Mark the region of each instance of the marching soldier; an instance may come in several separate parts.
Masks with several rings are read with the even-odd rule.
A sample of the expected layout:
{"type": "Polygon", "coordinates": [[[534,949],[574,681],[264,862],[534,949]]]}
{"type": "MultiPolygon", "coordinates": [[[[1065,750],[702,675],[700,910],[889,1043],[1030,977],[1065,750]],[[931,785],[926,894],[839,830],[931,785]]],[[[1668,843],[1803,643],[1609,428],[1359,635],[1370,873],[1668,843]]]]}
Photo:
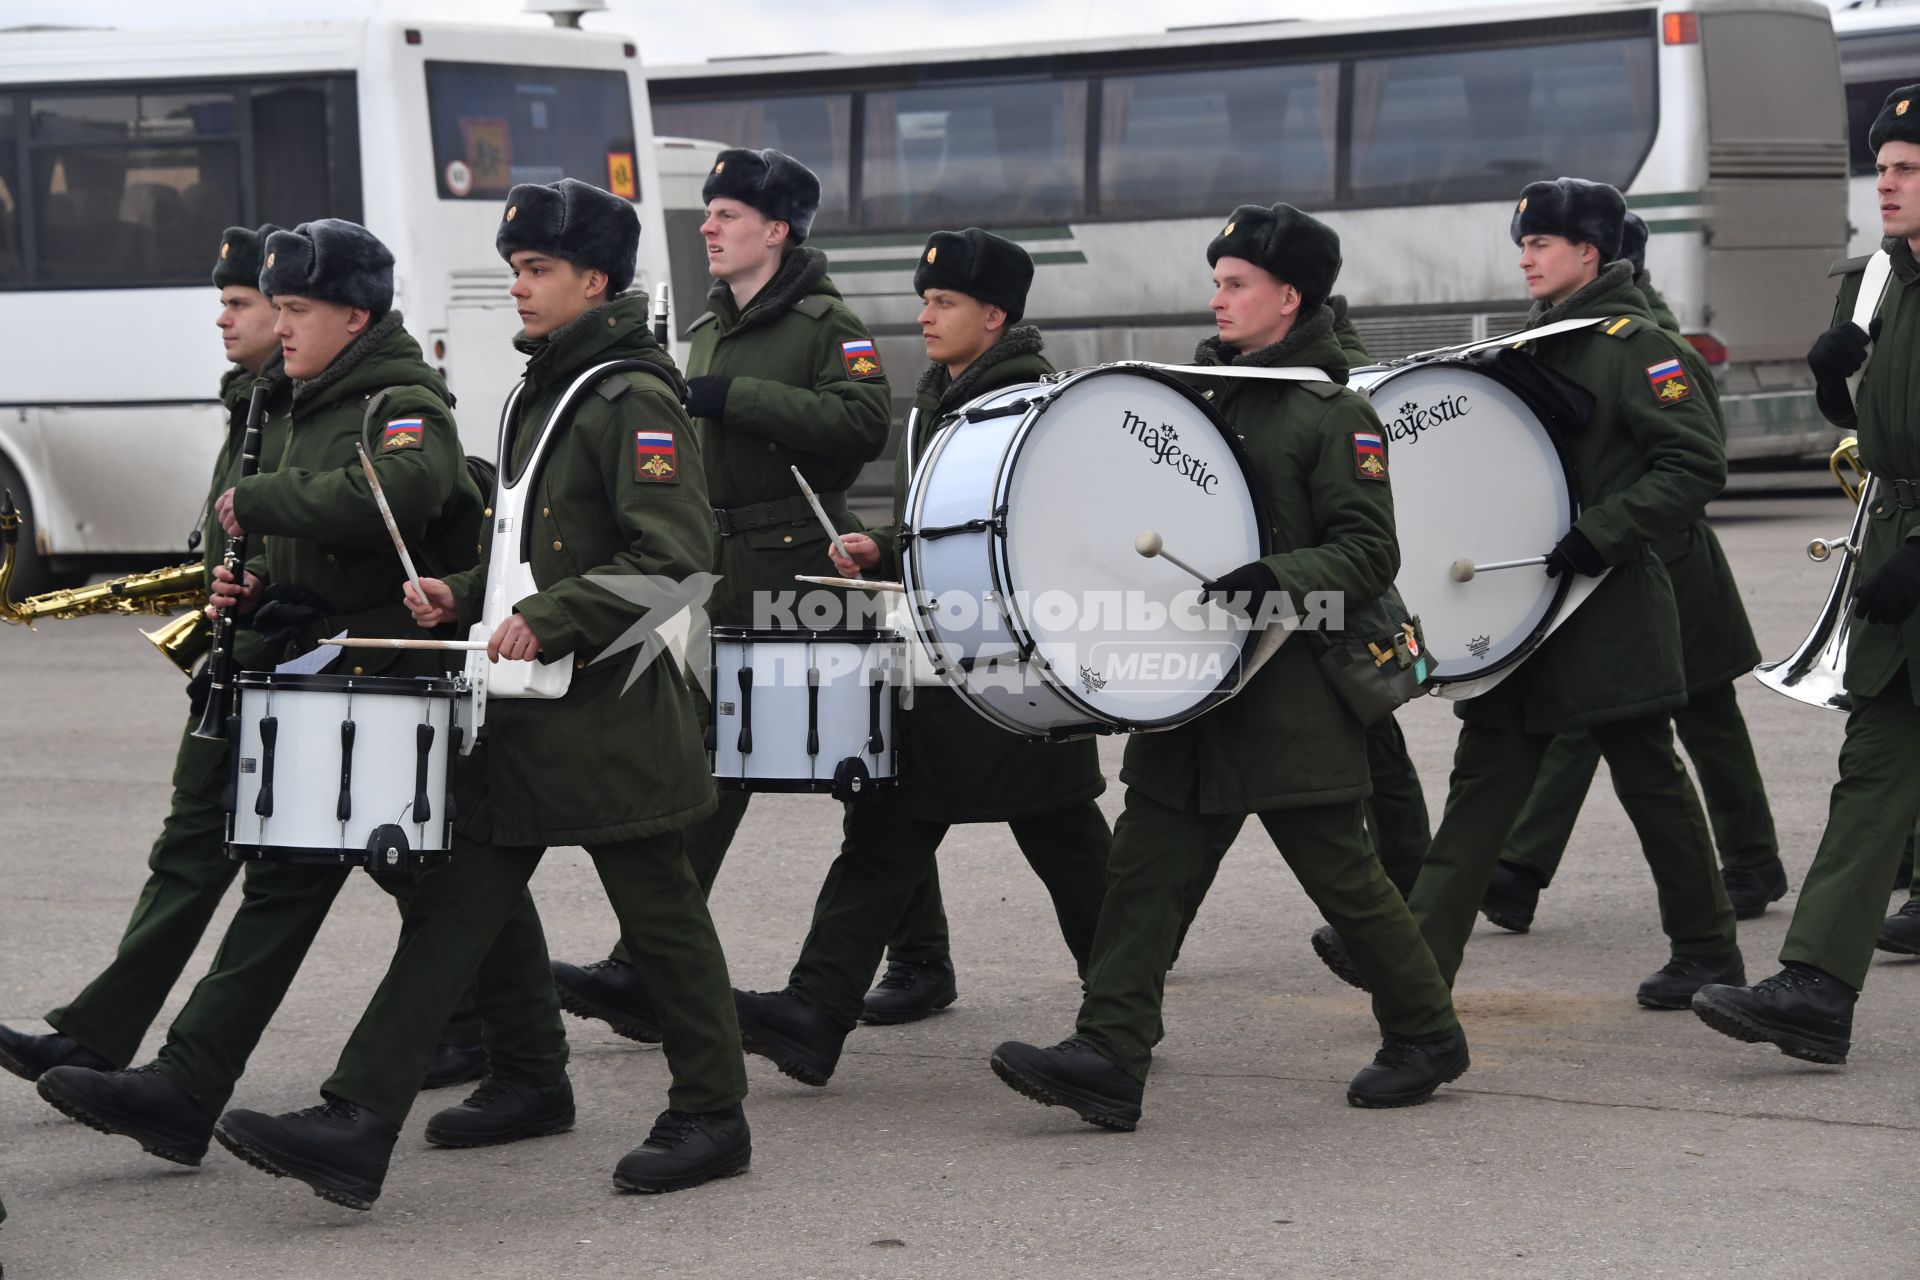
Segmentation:
{"type": "MultiPolygon", "coordinates": [[[[392,255],[378,239],[357,224],[326,218],[268,236],[258,285],[280,313],[276,329],[292,391],[289,423],[279,435],[277,465],[225,488],[212,506],[227,535],[264,535],[265,547],[238,581],[221,565],[213,581],[213,606],[251,616],[268,663],[338,633],[426,638],[392,597],[405,575],[356,455],[355,444],[366,440],[394,515],[420,561],[433,567],[470,565],[484,503],[465,467],[444,381],[428,367],[392,305],[392,255]]],[[[129,1136],[160,1158],[196,1166],[205,1153],[216,1119],[350,873],[346,868],[260,861],[245,867],[243,903],[230,923],[211,971],[195,988],[154,1064],[123,1072],[58,1065],[40,1076],[39,1091],[53,1106],[106,1132],[129,1136]]],[[[365,650],[354,674],[417,675],[444,673],[444,655],[417,651],[365,650]]],[[[409,878],[375,877],[380,886],[403,901],[418,886],[409,878]]],[[[528,897],[519,906],[537,937],[539,925],[528,897]]],[[[432,1052],[414,1066],[416,1085],[428,1073],[432,1052]]],[[[436,1040],[448,1020],[444,1012],[427,1033],[436,1040]]]]}
{"type": "MultiPolygon", "coordinates": [[[[944,686],[916,688],[906,731],[912,744],[902,785],[846,807],[844,844],[819,893],[809,934],[784,991],[735,993],[744,1044],[805,1084],[823,1085],[833,1072],[847,1036],[864,1010],[862,993],[899,921],[934,871],[935,852],[953,823],[1004,822],[1051,896],[1064,939],[1084,975],[1101,901],[1110,831],[1095,799],[1105,788],[1093,739],[1055,744],[1020,737],[989,724],[944,686]]],[[[903,442],[896,465],[893,528],[842,536],[849,560],[830,552],[841,574],[876,570],[897,579],[902,555],[896,532],[905,515],[909,453],[922,456],[940,419],[981,394],[1052,373],[1038,328],[1020,325],[1034,264],[1018,245],[979,229],[934,232],[921,253],[913,283],[924,304],[919,321],[931,363],[918,384],[912,441],[903,442]]]]}
{"type": "MultiPolygon", "coordinates": [[[[1722,868],[1723,881],[1737,920],[1758,917],[1787,891],[1788,883],[1762,778],[1734,685],[1762,660],[1729,563],[1711,526],[1702,516],[1653,547],[1671,575],[1679,615],[1688,700],[1673,716],[1675,731],[1695,767],[1722,868]]],[[[1552,882],[1601,757],[1588,734],[1562,734],[1550,745],[1530,799],[1507,839],[1481,907],[1489,922],[1523,934],[1530,928],[1540,892],[1552,882]]],[[[1659,328],[1679,338],[1679,325],[1652,284],[1643,262],[1648,234],[1643,219],[1627,213],[1620,256],[1634,265],[1634,280],[1659,328]]],[[[1679,350],[1696,385],[1709,385],[1711,372],[1683,340],[1679,350]]]]}
{"type": "MultiPolygon", "coordinates": [[[[1363,1107],[1416,1105],[1468,1069],[1468,1049],[1441,972],[1363,834],[1363,802],[1370,789],[1364,732],[1305,645],[1285,645],[1230,702],[1174,729],[1129,738],[1122,777],[1128,788],[1109,858],[1108,878],[1076,1033],[1048,1049],[1010,1040],[994,1051],[992,1067],[1010,1087],[1042,1103],[1067,1106],[1096,1126],[1134,1129],[1160,1021],[1164,979],[1191,892],[1247,815],[1257,814],[1315,905],[1355,941],[1355,958],[1370,979],[1385,1044],[1348,1087],[1348,1100],[1363,1107]]],[[[1390,588],[1398,563],[1390,486],[1377,452],[1380,425],[1366,399],[1341,387],[1347,368],[1326,302],[1340,263],[1338,237],[1326,226],[1286,204],[1238,207],[1209,247],[1218,335],[1200,343],[1196,363],[1245,367],[1314,366],[1336,383],[1221,380],[1212,401],[1241,437],[1273,510],[1275,554],[1234,570],[1206,588],[1261,617],[1269,594],[1338,591],[1349,601],[1373,600],[1390,588]]]]}
{"type": "MultiPolygon", "coordinates": [[[[1680,1009],[1706,983],[1744,978],[1733,918],[1697,795],[1674,751],[1670,715],[1684,704],[1686,682],[1670,575],[1649,546],[1685,528],[1724,484],[1725,464],[1713,388],[1688,372],[1681,341],[1653,324],[1628,262],[1617,260],[1625,208],[1619,192],[1603,184],[1566,178],[1525,187],[1510,228],[1532,296],[1534,327],[1577,318],[1597,323],[1530,343],[1535,358],[1593,394],[1591,419],[1571,446],[1582,514],[1546,557],[1547,574],[1607,575],[1586,601],[1502,683],[1457,707],[1461,728],[1446,808],[1410,902],[1444,975],[1455,976],[1501,845],[1535,783],[1542,756],[1556,733],[1587,730],[1606,761],[1656,882],[1671,960],[1639,985],[1635,998],[1646,1009],[1680,1009]]],[[[1316,931],[1313,945],[1336,974],[1361,986],[1334,930],[1316,931]]]]}
{"type": "MultiPolygon", "coordinates": [[[[755,625],[755,598],[792,597],[795,574],[819,573],[829,542],[791,473],[798,466],[841,533],[861,528],[846,506],[847,491],[862,464],[879,456],[886,443],[891,398],[870,333],[839,296],[823,253],[804,244],[820,201],[820,182],[810,169],[781,151],[732,149],[720,153],[702,188],[708,214],[701,226],[713,285],[706,312],[691,328],[686,402],[706,475],[720,550],[713,570],[722,578],[705,608],[714,625],[755,625]]],[[[659,1040],[658,1014],[624,944],[608,959],[585,966],[556,962],[553,976],[567,1012],[608,1022],[616,1032],[641,1041],[659,1040]]],[[[751,797],[744,791],[724,790],[714,814],[686,833],[686,855],[709,892],[751,797]]]]}
{"type": "Polygon", "coordinates": [[[1893,91],[1870,128],[1868,142],[1876,154],[1877,193],[1891,274],[1870,330],[1852,322],[1867,260],[1845,262],[1832,326],[1808,353],[1825,416],[1857,433],[1861,459],[1876,483],[1857,571],[1855,617],[1846,657],[1845,686],[1852,700],[1826,827],[1803,886],[1779,957],[1783,969],[1751,986],[1706,986],[1693,998],[1694,1012],[1712,1028],[1738,1040],[1773,1044],[1789,1056],[1820,1063],[1845,1063],[1849,1051],[1854,1008],[1871,960],[1884,898],[1920,809],[1912,768],[1920,755],[1920,641],[1914,614],[1920,599],[1920,502],[1913,477],[1920,476],[1920,381],[1914,352],[1920,336],[1920,83],[1893,91]],[[1849,393],[1846,380],[1864,367],[1856,391],[1849,393]]]}
{"type": "MultiPolygon", "coordinates": [[[[511,189],[495,243],[511,267],[523,331],[514,344],[529,360],[502,465],[527,466],[546,422],[574,381],[608,360],[640,360],[645,368],[607,374],[559,424],[536,477],[538,534],[527,544],[536,592],[518,601],[489,637],[488,659],[572,661],[571,685],[560,699],[489,699],[481,742],[459,766],[455,846],[449,864],[421,882],[389,969],[313,1108],[277,1117],[238,1109],[221,1118],[219,1140],[257,1168],[304,1181],[326,1200],[365,1210],[379,1196],[399,1128],[410,1111],[437,1024],[476,971],[493,1075],[464,1103],[431,1119],[427,1140],[448,1147],[487,1145],[569,1129],[575,1118],[559,1009],[542,936],[512,923],[547,846],[576,843],[586,846],[648,986],[662,995],[658,1016],[672,1081],[668,1109],[613,1172],[619,1188],[660,1193],[747,1171],[752,1143],[742,1108],[746,1079],[724,957],[685,849],[685,832],[715,804],[694,701],[672,661],[611,662],[646,614],[651,591],[709,569],[715,537],[700,452],[692,446],[679,373],[652,337],[645,294],[629,293],[641,228],[631,203],[570,179],[511,189]]],[[[425,599],[406,593],[414,616],[425,628],[477,621],[487,589],[486,564],[444,579],[422,579],[425,599]]]]}

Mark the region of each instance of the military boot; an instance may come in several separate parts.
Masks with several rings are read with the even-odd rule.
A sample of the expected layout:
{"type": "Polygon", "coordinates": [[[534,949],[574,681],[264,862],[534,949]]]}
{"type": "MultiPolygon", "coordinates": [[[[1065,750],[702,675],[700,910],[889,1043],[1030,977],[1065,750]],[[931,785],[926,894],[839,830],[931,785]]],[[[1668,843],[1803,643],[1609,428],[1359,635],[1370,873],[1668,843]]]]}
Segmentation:
{"type": "Polygon", "coordinates": [[[1850,1047],[1851,1022],[1857,993],[1840,980],[1812,966],[1790,963],[1779,973],[1750,987],[1731,985],[1707,985],[1694,994],[1690,1007],[1712,1029],[1745,1043],[1772,1043],[1788,1056],[1816,1063],[1844,1064],[1850,1047]]]}
{"type": "Polygon", "coordinates": [[[1428,1100],[1439,1086],[1456,1080],[1469,1068],[1470,1060],[1465,1034],[1457,1030],[1448,1037],[1430,1041],[1413,1041],[1387,1036],[1372,1062],[1351,1080],[1346,1098],[1352,1106],[1367,1108],[1394,1108],[1418,1105],[1428,1100]]]}
{"type": "Polygon", "coordinates": [[[1537,872],[1530,867],[1502,860],[1497,863],[1482,900],[1481,911],[1488,921],[1503,929],[1520,934],[1528,933],[1536,911],[1540,894],[1545,886],[1537,872]]]}
{"type": "Polygon", "coordinates": [[[550,1085],[536,1085],[490,1074],[461,1104],[438,1111],[427,1123],[424,1135],[429,1144],[450,1148],[469,1148],[502,1144],[532,1137],[556,1134],[570,1130],[575,1124],[575,1104],[569,1080],[550,1085]]]}
{"type": "Polygon", "coordinates": [[[1784,865],[1777,857],[1759,867],[1730,867],[1723,870],[1723,881],[1736,918],[1742,920],[1757,918],[1764,914],[1769,904],[1784,897],[1789,885],[1784,865]]]}
{"type": "Polygon", "coordinates": [[[307,1184],[319,1198],[353,1209],[368,1210],[380,1194],[399,1128],[371,1111],[344,1100],[330,1098],[322,1104],[277,1117],[250,1110],[228,1110],[213,1129],[218,1141],[241,1160],[273,1176],[290,1177],[307,1184]]]}
{"type": "Polygon", "coordinates": [[[1920,899],[1909,898],[1897,911],[1883,922],[1875,944],[1877,949],[1885,952],[1908,955],[1920,955],[1920,899]]]}
{"type": "Polygon", "coordinates": [[[443,1042],[437,1045],[421,1086],[422,1090],[434,1090],[485,1078],[488,1073],[488,1063],[484,1044],[456,1045],[443,1042]]]}
{"type": "Polygon", "coordinates": [[[0,1067],[30,1082],[35,1081],[46,1071],[57,1066],[74,1066],[102,1072],[114,1070],[113,1063],[64,1034],[56,1033],[37,1035],[21,1032],[0,1024],[0,1067]]]}
{"type": "Polygon", "coordinates": [[[1667,964],[1643,981],[1636,993],[1637,1002],[1644,1008],[1658,1010],[1677,1010],[1689,1008],[1695,991],[1708,984],[1744,985],[1745,979],[1742,956],[1737,950],[1729,954],[1717,956],[1689,955],[1673,955],[1667,964]]]}
{"type": "Polygon", "coordinates": [[[824,1086],[835,1070],[849,1029],[837,1027],[827,1015],[789,991],[753,992],[737,990],[733,992],[744,1052],[768,1058],[786,1075],[812,1086],[824,1086]]]}
{"type": "Polygon", "coordinates": [[[658,1016],[649,994],[635,967],[612,957],[580,967],[561,961],[550,962],[560,1006],[575,1017],[604,1021],[617,1034],[640,1043],[658,1043],[663,1039],[658,1016]]]}
{"type": "Polygon", "coordinates": [[[100,1071],[72,1065],[54,1067],[42,1074],[37,1087],[41,1097],[66,1115],[104,1133],[130,1137],[151,1155],[180,1164],[198,1167],[207,1151],[215,1119],[152,1064],[122,1071],[100,1071]]]}
{"type": "Polygon", "coordinates": [[[923,1019],[951,1005],[957,998],[956,977],[951,957],[943,957],[923,961],[890,959],[881,980],[865,995],[861,1016],[863,1023],[882,1025],[903,1024],[923,1019]]]}
{"type": "Polygon", "coordinates": [[[750,1131],[740,1105],[704,1114],[669,1110],[660,1114],[646,1141],[619,1161],[613,1176],[615,1185],[624,1190],[650,1194],[684,1190],[708,1181],[743,1174],[749,1170],[752,1148],[750,1131]]]}
{"type": "Polygon", "coordinates": [[[1144,1086],[1084,1040],[1074,1036],[1045,1049],[1017,1041],[1003,1042],[994,1052],[989,1063],[997,1076],[1013,1090],[1044,1105],[1068,1107],[1090,1124],[1119,1131],[1134,1131],[1140,1116],[1144,1086]]]}
{"type": "Polygon", "coordinates": [[[1311,944],[1315,952],[1332,973],[1346,983],[1364,991],[1368,989],[1365,981],[1352,960],[1337,932],[1331,925],[1323,925],[1311,934],[1311,944]]]}

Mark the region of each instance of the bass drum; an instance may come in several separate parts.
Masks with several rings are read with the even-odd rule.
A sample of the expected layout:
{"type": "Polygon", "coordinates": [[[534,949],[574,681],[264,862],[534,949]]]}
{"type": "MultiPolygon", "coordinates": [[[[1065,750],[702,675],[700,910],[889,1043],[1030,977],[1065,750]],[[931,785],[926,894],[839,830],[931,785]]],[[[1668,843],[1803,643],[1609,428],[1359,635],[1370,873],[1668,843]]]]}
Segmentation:
{"type": "Polygon", "coordinates": [[[1402,563],[1395,584],[1411,612],[1420,618],[1436,686],[1475,682],[1513,667],[1540,643],[1572,605],[1570,574],[1550,579],[1540,565],[1477,573],[1467,583],[1454,580],[1453,565],[1462,558],[1480,564],[1542,556],[1558,542],[1580,512],[1572,474],[1552,434],[1519,388],[1498,376],[1499,366],[1448,359],[1361,368],[1350,373],[1349,386],[1370,398],[1389,442],[1389,466],[1402,563]]]}

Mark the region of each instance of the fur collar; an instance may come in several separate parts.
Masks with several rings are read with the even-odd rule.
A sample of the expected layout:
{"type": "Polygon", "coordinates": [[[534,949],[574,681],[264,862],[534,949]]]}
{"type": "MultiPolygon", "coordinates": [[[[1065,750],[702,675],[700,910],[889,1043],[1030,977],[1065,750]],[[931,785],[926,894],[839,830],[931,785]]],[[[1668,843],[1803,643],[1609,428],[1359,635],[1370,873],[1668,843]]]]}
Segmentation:
{"type": "MultiPolygon", "coordinates": [[[[791,310],[793,306],[811,293],[819,292],[818,286],[826,277],[828,261],[825,254],[816,249],[802,245],[789,250],[775,275],[736,317],[734,328],[745,329],[773,322],[791,310]]],[[[709,299],[717,303],[723,316],[736,313],[731,287],[724,281],[716,281],[709,293],[709,299]]]]}
{"type": "Polygon", "coordinates": [[[372,324],[348,345],[325,370],[310,380],[293,380],[295,394],[302,399],[309,399],[342,380],[395,332],[403,327],[403,319],[399,310],[393,310],[372,324]]]}
{"type": "Polygon", "coordinates": [[[1198,364],[1222,366],[1233,365],[1271,368],[1286,367],[1297,354],[1316,342],[1332,340],[1334,317],[1333,308],[1323,304],[1310,316],[1295,325],[1281,341],[1243,355],[1216,336],[1203,339],[1196,348],[1195,360],[1198,364]]]}
{"type": "Polygon", "coordinates": [[[917,395],[936,397],[935,417],[943,416],[973,398],[982,379],[988,370],[1010,359],[1025,355],[1037,355],[1043,350],[1044,339],[1036,326],[1020,325],[1008,329],[997,343],[979,356],[954,380],[944,364],[932,362],[917,385],[917,395]]]}
{"type": "Polygon", "coordinates": [[[1559,304],[1549,305],[1542,300],[1535,300],[1529,312],[1528,328],[1541,327],[1575,315],[1598,297],[1633,284],[1634,270],[1630,260],[1620,259],[1607,264],[1595,278],[1559,304]]]}
{"type": "Polygon", "coordinates": [[[563,343],[568,337],[588,327],[590,323],[600,322],[621,302],[634,297],[645,297],[639,291],[629,290],[606,301],[541,337],[529,337],[523,330],[511,340],[515,349],[529,357],[533,357],[545,350],[563,343]]]}

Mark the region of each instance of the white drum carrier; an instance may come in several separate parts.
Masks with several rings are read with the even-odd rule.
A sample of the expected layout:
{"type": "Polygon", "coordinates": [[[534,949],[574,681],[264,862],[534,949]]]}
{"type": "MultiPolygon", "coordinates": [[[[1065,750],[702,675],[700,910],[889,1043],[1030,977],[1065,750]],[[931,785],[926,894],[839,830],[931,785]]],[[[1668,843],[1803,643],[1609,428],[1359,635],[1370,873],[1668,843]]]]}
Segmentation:
{"type": "Polygon", "coordinates": [[[856,799],[899,783],[899,691],[908,678],[906,640],[895,632],[878,630],[821,631],[717,626],[712,629],[710,758],[717,785],[726,790],[829,793],[842,800],[856,799]]]}
{"type": "Polygon", "coordinates": [[[977,712],[1015,734],[1052,738],[1173,726],[1200,714],[1235,692],[1259,634],[1215,605],[1197,605],[1201,583],[1166,559],[1145,559],[1135,550],[1135,537],[1148,527],[1161,533],[1166,550],[1206,574],[1221,575],[1269,552],[1271,534],[1237,438],[1194,389],[1150,366],[1101,366],[998,390],[974,400],[943,423],[914,472],[900,537],[914,629],[940,674],[977,712]]]}
{"type": "Polygon", "coordinates": [[[465,682],[451,678],[406,678],[248,672],[238,676],[239,732],[234,752],[235,803],[229,819],[227,853],[237,860],[360,867],[384,873],[415,871],[444,862],[451,844],[450,761],[461,745],[454,708],[467,697],[465,682]]]}

